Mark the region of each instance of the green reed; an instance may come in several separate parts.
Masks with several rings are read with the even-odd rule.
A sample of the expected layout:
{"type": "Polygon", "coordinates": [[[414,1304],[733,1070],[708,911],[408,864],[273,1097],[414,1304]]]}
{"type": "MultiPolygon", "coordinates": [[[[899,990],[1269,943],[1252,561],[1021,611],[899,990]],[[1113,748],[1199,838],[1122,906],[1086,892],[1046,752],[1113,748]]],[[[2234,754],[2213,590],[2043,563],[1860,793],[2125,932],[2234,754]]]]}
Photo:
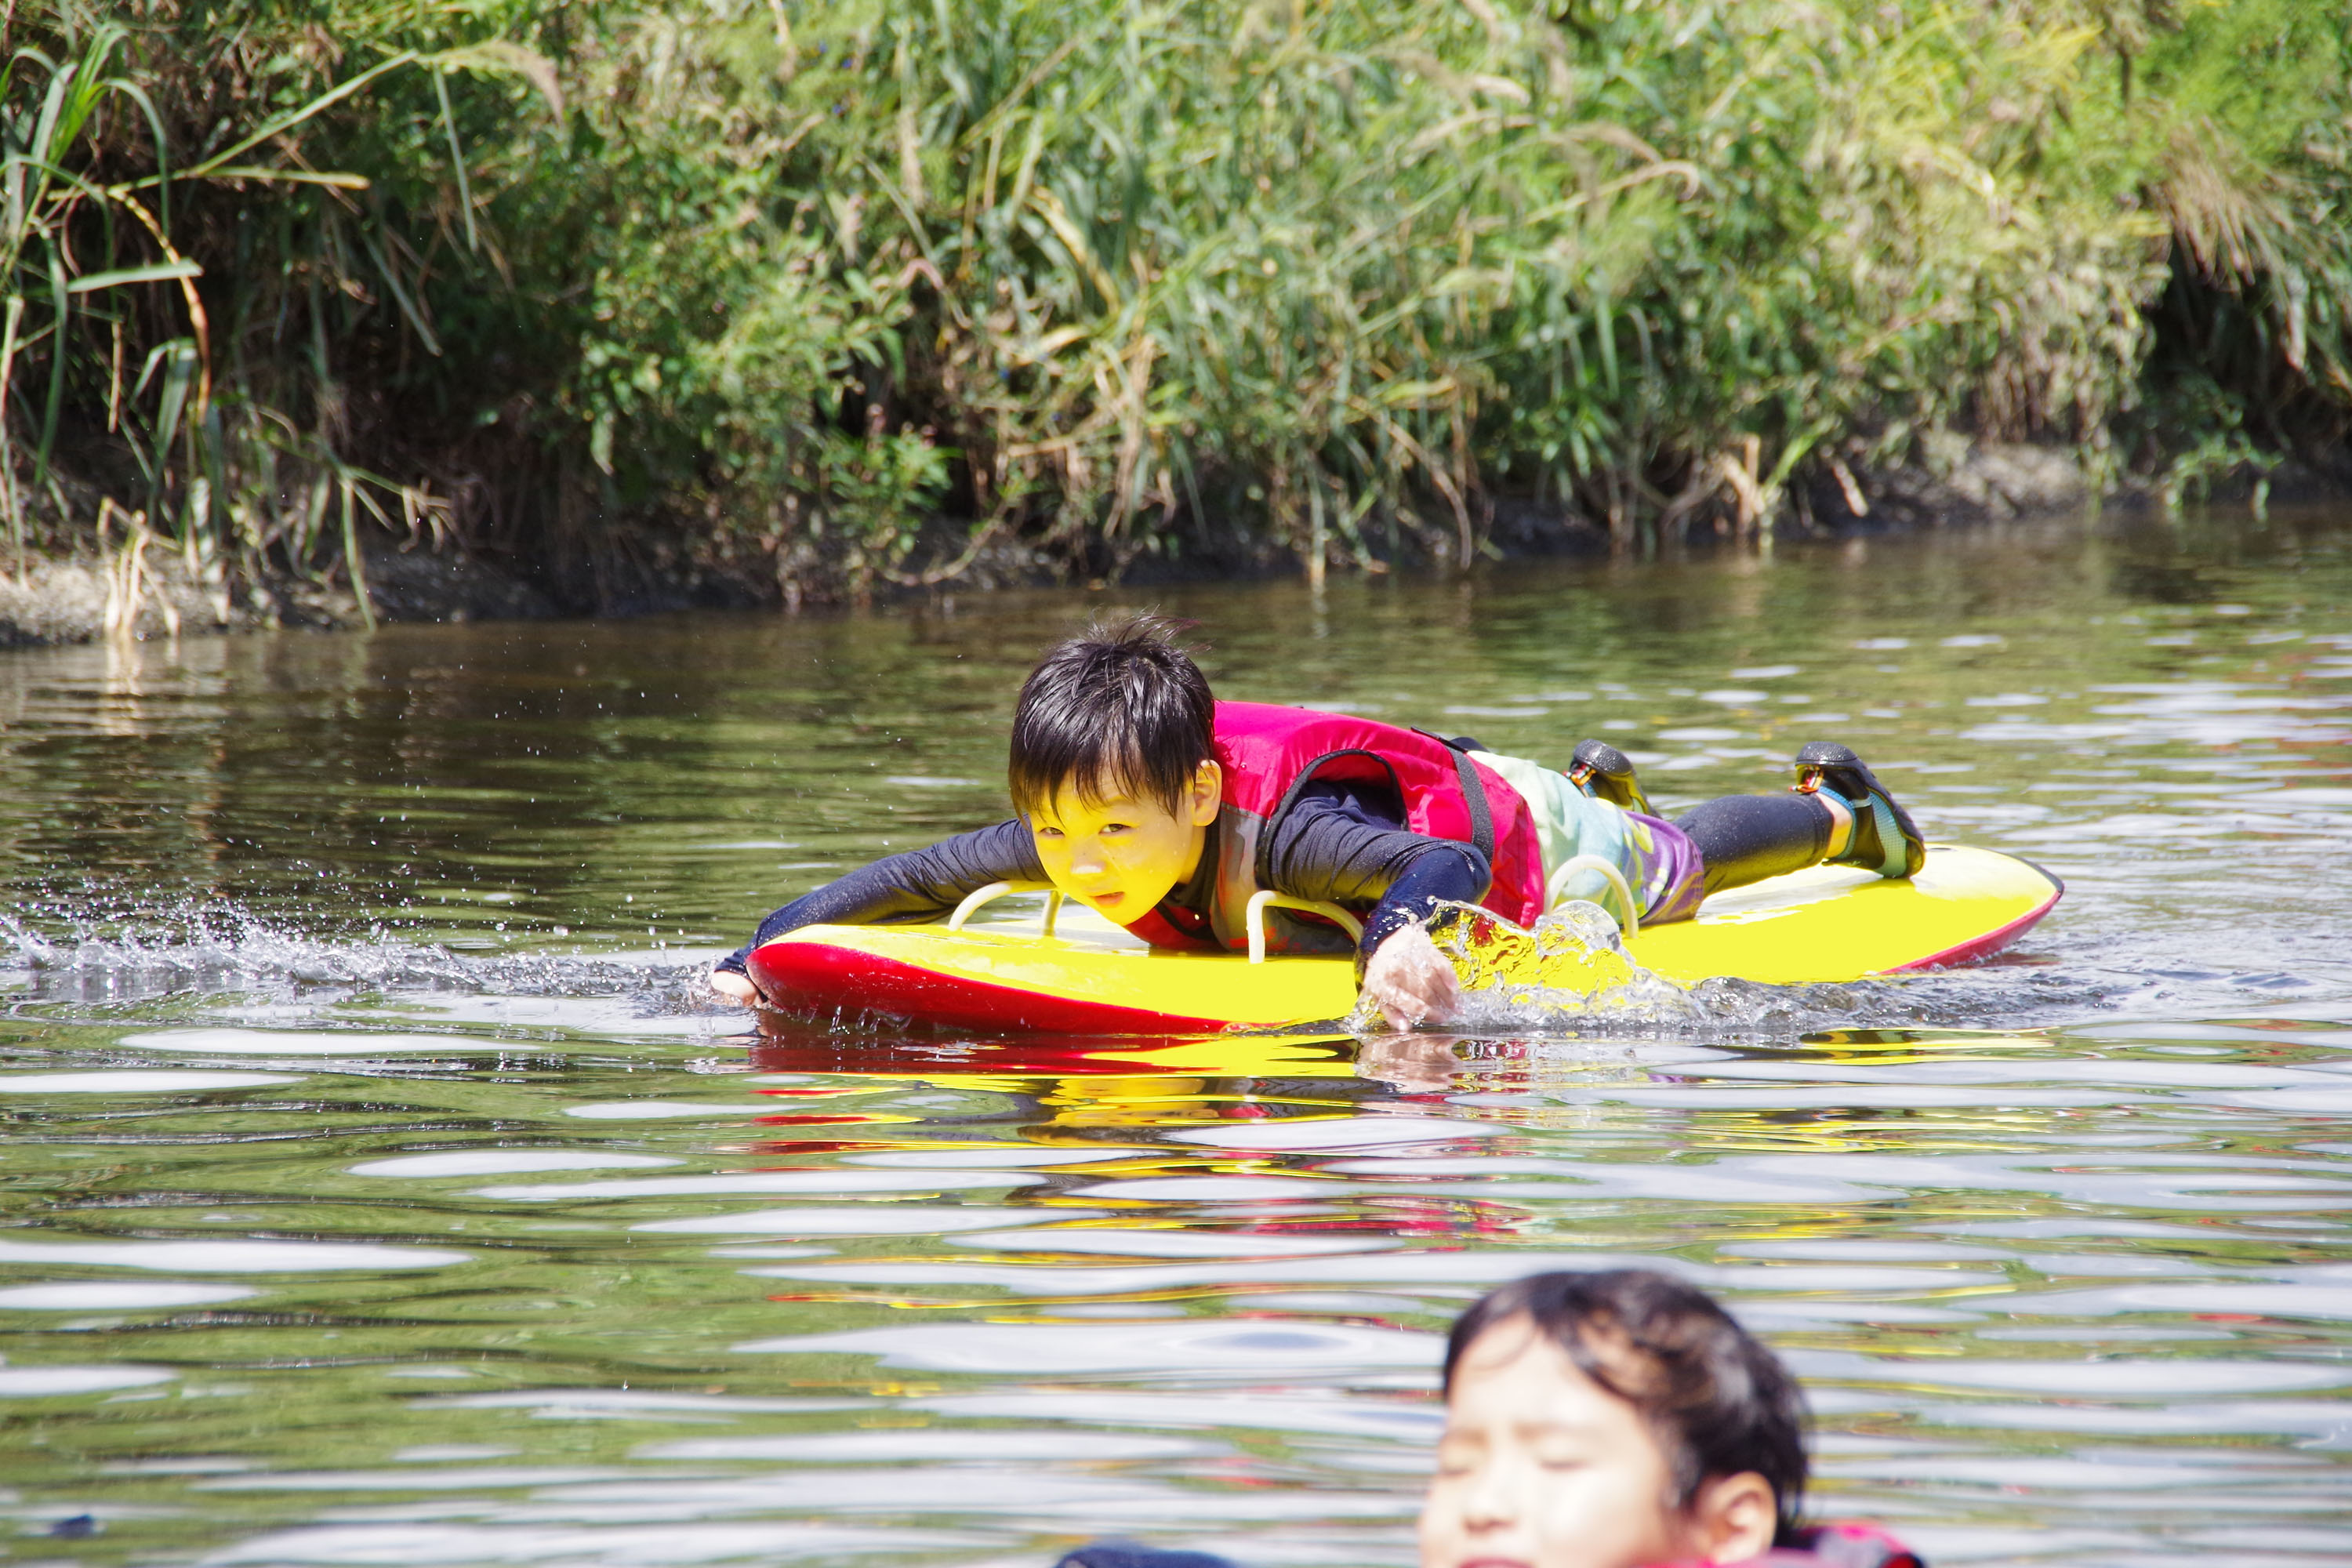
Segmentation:
{"type": "Polygon", "coordinates": [[[1696,527],[1754,531],[1803,514],[1820,482],[1894,460],[1939,461],[1965,435],[2071,443],[2098,466],[2143,468],[2176,493],[2292,449],[2341,446],[2347,407],[2352,26],[2293,0],[2000,0],[1989,5],[1590,0],[1566,6],[1376,0],[987,0],[422,5],[380,0],[142,0],[108,15],[56,3],[19,14],[6,91],[9,294],[0,359],[13,539],[32,506],[64,540],[116,508],[245,582],[360,561],[363,530],[509,553],[592,599],[620,572],[697,563],[819,595],[946,580],[1000,542],[1091,573],[1190,552],[1294,552],[1307,565],[1478,556],[1498,497],[1585,518],[1626,545],[1696,527]]]}

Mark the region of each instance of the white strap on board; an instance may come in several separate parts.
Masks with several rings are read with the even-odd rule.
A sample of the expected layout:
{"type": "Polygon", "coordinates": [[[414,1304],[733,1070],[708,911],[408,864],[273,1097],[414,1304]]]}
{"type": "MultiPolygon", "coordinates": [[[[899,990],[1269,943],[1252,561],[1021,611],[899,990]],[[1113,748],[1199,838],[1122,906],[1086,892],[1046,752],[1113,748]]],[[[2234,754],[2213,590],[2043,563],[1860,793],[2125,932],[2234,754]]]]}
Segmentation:
{"type": "Polygon", "coordinates": [[[1354,940],[1361,940],[1363,923],[1349,911],[1332,903],[1290,898],[1269,889],[1255,892],[1247,902],[1245,916],[1250,963],[1263,963],[1266,957],[1265,910],[1270,908],[1290,909],[1318,915],[1340,926],[1354,940]]]}
{"type": "Polygon", "coordinates": [[[1601,857],[1587,854],[1573,857],[1558,867],[1548,879],[1545,903],[1547,910],[1557,906],[1561,901],[1561,893],[1567,883],[1576,874],[1588,870],[1598,872],[1621,899],[1624,913],[1621,919],[1612,910],[1612,919],[1618,920],[1623,939],[1631,940],[1639,934],[1639,906],[1634,900],[1626,879],[1617,866],[1601,857]]]}
{"type": "Polygon", "coordinates": [[[947,922],[949,931],[960,931],[979,909],[999,898],[1019,893],[1045,892],[1048,894],[1041,923],[1041,936],[1050,939],[1054,937],[1064,895],[1049,882],[999,880],[977,889],[962,900],[947,922]]]}

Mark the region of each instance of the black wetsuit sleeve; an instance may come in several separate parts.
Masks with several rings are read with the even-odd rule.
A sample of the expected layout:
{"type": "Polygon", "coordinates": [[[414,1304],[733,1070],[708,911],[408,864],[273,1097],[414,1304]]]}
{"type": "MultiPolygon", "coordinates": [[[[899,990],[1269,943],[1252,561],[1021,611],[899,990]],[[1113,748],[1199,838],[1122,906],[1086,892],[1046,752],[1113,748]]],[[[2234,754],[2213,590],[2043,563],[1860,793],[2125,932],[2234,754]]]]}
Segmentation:
{"type": "Polygon", "coordinates": [[[814,924],[894,923],[927,920],[953,910],[966,895],[996,880],[1046,880],[1028,828],[1017,819],[955,837],[929,847],[882,858],[814,890],[771,913],[761,924],[751,942],[716,966],[722,971],[746,973],[745,960],[752,949],[790,931],[814,924]]]}
{"type": "Polygon", "coordinates": [[[1265,853],[1268,885],[1289,896],[1370,910],[1359,950],[1360,961],[1408,921],[1426,918],[1438,900],[1477,901],[1486,891],[1492,875],[1487,859],[1469,844],[1413,834],[1402,827],[1402,811],[1389,792],[1343,784],[1318,784],[1307,786],[1273,826],[1265,853]]]}

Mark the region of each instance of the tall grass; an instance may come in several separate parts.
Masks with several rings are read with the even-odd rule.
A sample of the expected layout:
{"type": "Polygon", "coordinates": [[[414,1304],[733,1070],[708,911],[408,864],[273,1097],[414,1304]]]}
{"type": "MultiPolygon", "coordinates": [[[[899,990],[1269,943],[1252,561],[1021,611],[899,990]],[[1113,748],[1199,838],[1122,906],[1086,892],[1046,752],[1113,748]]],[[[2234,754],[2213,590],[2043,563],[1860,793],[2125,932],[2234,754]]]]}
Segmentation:
{"type": "Polygon", "coordinates": [[[231,586],[363,566],[362,535],[509,553],[584,602],[622,594],[632,574],[700,568],[798,597],[948,579],[1002,542],[1093,574],[1191,552],[1292,552],[1307,566],[1478,556],[1498,497],[1598,524],[1620,542],[1787,521],[1817,479],[1949,450],[1953,435],[2058,441],[2185,489],[2218,468],[2342,442],[2351,405],[2351,23],[2294,0],[1957,2],[1297,0],[840,0],[412,4],[407,0],[130,0],[101,12],[58,0],[16,11],[5,89],[8,293],[0,352],[10,544],[58,542],[130,519],[231,586]]]}
{"type": "Polygon", "coordinates": [[[380,302],[397,305],[413,342],[438,355],[428,304],[429,254],[367,175],[320,161],[312,151],[331,126],[381,133],[381,114],[363,97],[400,76],[429,82],[453,137],[442,75],[463,69],[523,73],[545,65],[501,42],[424,52],[415,47],[367,48],[352,61],[316,23],[287,13],[257,30],[234,9],[147,5],[100,9],[71,4],[12,11],[8,61],[0,81],[0,258],[8,285],[0,359],[0,483],[18,571],[24,571],[29,510],[50,548],[89,532],[102,549],[118,525],[133,563],[158,540],[176,547],[219,597],[340,567],[356,590],[360,616],[372,620],[358,537],[363,523],[414,528],[450,510],[425,480],[404,482],[373,472],[357,455],[386,446],[352,430],[343,368],[380,302]]]}

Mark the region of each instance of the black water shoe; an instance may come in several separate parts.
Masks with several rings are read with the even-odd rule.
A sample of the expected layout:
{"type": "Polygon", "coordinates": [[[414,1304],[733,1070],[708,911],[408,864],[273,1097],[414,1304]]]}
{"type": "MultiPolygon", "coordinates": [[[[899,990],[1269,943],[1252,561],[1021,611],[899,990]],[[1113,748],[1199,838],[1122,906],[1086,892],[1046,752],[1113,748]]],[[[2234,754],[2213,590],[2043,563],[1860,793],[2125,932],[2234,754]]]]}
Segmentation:
{"type": "Polygon", "coordinates": [[[1851,749],[1836,742],[1816,742],[1805,744],[1795,757],[1796,793],[1826,795],[1844,804],[1852,813],[1853,826],[1849,847],[1832,862],[1871,869],[1886,879],[1904,879],[1916,874],[1924,865],[1927,847],[1913,820],[1851,749]]]}
{"type": "Polygon", "coordinates": [[[1654,816],[1630,760],[1620,750],[1598,739],[1586,739],[1576,747],[1567,776],[1588,797],[1608,801],[1626,810],[1654,816]]]}

